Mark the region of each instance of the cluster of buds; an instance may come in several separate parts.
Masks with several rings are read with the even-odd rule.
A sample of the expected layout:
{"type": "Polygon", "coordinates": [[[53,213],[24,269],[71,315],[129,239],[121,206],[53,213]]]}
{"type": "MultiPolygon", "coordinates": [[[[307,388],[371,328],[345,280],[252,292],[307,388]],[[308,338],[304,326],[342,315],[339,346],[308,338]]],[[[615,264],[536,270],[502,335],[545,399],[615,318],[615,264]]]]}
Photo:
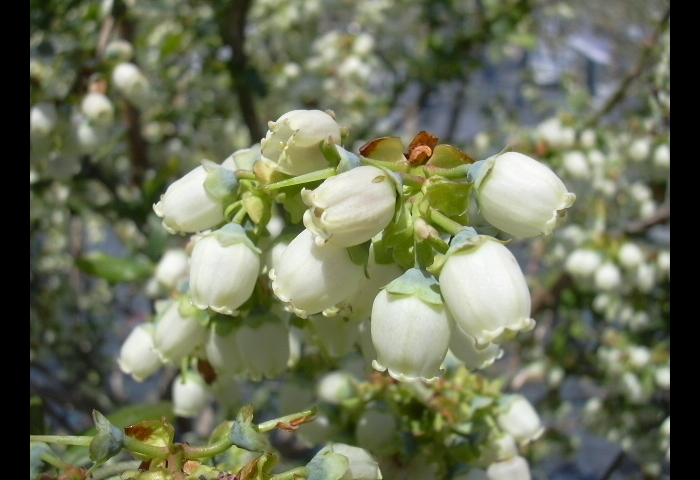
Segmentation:
{"type": "MultiPolygon", "coordinates": [[[[220,164],[207,161],[171,185],[154,208],[168,233],[194,234],[189,246],[189,276],[173,293],[180,298],[159,320],[154,331],[154,347],[161,361],[178,363],[188,356],[207,362],[220,377],[247,373],[250,379],[273,378],[294,362],[293,326],[306,328],[327,339],[326,352],[347,353],[355,341],[375,368],[400,381],[434,381],[440,376],[449,350],[470,369],[486,368],[503,354],[499,345],[534,326],[527,282],[516,258],[506,246],[510,237],[531,237],[550,234],[576,198],[553,171],[540,162],[519,153],[505,152],[479,161],[423,131],[406,148],[399,137],[385,137],[366,143],[356,155],[340,146],[348,133],[338,125],[332,112],[294,110],[273,121],[260,144],[236,152],[220,164]],[[285,212],[282,229],[273,225],[280,205],[285,212]],[[340,328],[349,341],[332,337],[340,328]],[[479,222],[470,220],[476,208],[479,222]]],[[[133,376],[143,378],[153,371],[152,366],[133,376]]],[[[139,330],[138,341],[143,343],[147,330],[139,330]]]]}

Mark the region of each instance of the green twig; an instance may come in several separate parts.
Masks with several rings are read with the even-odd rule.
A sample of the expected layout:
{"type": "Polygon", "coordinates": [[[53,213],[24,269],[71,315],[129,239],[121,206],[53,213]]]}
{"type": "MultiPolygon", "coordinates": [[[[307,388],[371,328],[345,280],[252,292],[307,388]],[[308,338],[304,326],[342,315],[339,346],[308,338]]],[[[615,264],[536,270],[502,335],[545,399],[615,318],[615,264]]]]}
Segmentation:
{"type": "Polygon", "coordinates": [[[92,436],[77,436],[45,435],[30,435],[30,441],[50,443],[67,445],[82,446],[89,446],[94,437],[92,436]]]}

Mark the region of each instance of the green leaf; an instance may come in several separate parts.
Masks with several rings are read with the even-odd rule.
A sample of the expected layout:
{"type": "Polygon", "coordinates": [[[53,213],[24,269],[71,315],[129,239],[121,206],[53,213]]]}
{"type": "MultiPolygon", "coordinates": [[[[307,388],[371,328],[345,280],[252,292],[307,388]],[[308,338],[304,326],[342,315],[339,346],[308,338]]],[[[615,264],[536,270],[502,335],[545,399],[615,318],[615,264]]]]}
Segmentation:
{"type": "Polygon", "coordinates": [[[270,446],[267,438],[258,432],[252,425],[253,415],[253,409],[252,405],[246,405],[239,411],[235,422],[230,432],[230,439],[233,444],[248,451],[259,452],[263,452],[269,450],[270,446]]]}
{"type": "Polygon", "coordinates": [[[91,252],[76,259],[76,265],[82,272],[105,279],[112,283],[129,282],[149,277],[152,273],[154,269],[153,263],[144,256],[139,255],[129,258],[120,258],[111,256],[101,252],[91,252]]]}
{"type": "Polygon", "coordinates": [[[309,474],[306,480],[339,480],[349,468],[349,460],[343,455],[329,451],[317,455],[305,466],[309,469],[309,474]]]}

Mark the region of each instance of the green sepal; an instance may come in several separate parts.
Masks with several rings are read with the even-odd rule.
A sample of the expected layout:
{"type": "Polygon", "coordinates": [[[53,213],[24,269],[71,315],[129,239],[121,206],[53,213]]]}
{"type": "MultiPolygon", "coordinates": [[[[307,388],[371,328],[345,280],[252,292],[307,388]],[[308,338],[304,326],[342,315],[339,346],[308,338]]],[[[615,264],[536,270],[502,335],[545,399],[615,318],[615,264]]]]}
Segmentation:
{"type": "Polygon", "coordinates": [[[447,257],[456,253],[475,248],[487,241],[495,241],[504,244],[504,245],[510,243],[510,240],[500,240],[488,235],[482,235],[477,232],[477,230],[472,227],[467,227],[453,237],[450,243],[450,247],[446,254],[447,257]]]}
{"type": "Polygon", "coordinates": [[[272,199],[260,190],[256,189],[255,190],[247,191],[242,195],[242,203],[252,221],[258,225],[266,226],[270,221],[272,214],[272,199]]]}
{"type": "Polygon", "coordinates": [[[331,167],[337,167],[342,159],[341,155],[336,148],[336,145],[331,136],[329,136],[326,140],[320,142],[319,146],[322,153],[325,158],[328,162],[331,167]]]}
{"type": "Polygon", "coordinates": [[[202,164],[208,174],[204,182],[204,187],[207,192],[215,198],[219,200],[223,200],[229,198],[234,197],[238,194],[239,181],[234,171],[223,167],[209,160],[203,159],[202,164]]]}
{"type": "Polygon", "coordinates": [[[340,174],[362,165],[360,159],[357,155],[353,153],[348,151],[342,147],[336,145],[336,150],[341,158],[340,162],[336,168],[337,173],[340,174]]]}
{"type": "Polygon", "coordinates": [[[472,184],[446,181],[440,177],[430,177],[425,184],[424,191],[430,205],[432,207],[448,217],[460,215],[466,212],[469,206],[472,189],[472,184]]]}
{"type": "Polygon", "coordinates": [[[191,318],[198,322],[201,326],[207,326],[210,321],[210,316],[208,310],[199,309],[192,305],[190,296],[188,294],[178,297],[178,313],[184,318],[191,318]]]}
{"type": "Polygon", "coordinates": [[[215,334],[223,337],[228,336],[232,332],[241,324],[242,320],[240,317],[233,317],[229,315],[214,312],[210,314],[208,324],[213,330],[215,334]]]}
{"type": "Polygon", "coordinates": [[[327,451],[322,454],[317,454],[305,467],[310,471],[307,480],[338,480],[342,478],[349,468],[349,462],[348,458],[340,454],[335,453],[331,451],[327,451]]]}
{"type": "Polygon", "coordinates": [[[102,465],[108,460],[119,453],[123,447],[124,439],[124,432],[110,423],[106,417],[96,410],[93,410],[92,414],[98,433],[91,442],[89,448],[90,457],[95,463],[92,468],[102,465]]]}
{"type": "Polygon", "coordinates": [[[253,415],[253,409],[252,405],[246,405],[239,410],[233,426],[230,431],[229,436],[232,443],[238,447],[249,451],[258,452],[263,452],[269,450],[270,446],[266,437],[258,432],[252,425],[253,415]]]}
{"type": "Polygon", "coordinates": [[[221,246],[225,247],[239,243],[243,243],[256,253],[261,254],[261,251],[247,235],[244,228],[240,225],[236,223],[230,223],[211,233],[211,235],[214,235],[221,246]]]}
{"type": "Polygon", "coordinates": [[[398,295],[409,295],[416,296],[425,302],[435,305],[442,305],[443,301],[441,296],[437,279],[427,271],[416,268],[411,268],[405,272],[402,276],[394,280],[384,287],[387,292],[398,295]]]}
{"type": "Polygon", "coordinates": [[[430,242],[426,240],[427,241],[416,241],[414,248],[414,254],[415,260],[418,266],[422,269],[426,269],[433,264],[435,255],[434,250],[430,242]]]}

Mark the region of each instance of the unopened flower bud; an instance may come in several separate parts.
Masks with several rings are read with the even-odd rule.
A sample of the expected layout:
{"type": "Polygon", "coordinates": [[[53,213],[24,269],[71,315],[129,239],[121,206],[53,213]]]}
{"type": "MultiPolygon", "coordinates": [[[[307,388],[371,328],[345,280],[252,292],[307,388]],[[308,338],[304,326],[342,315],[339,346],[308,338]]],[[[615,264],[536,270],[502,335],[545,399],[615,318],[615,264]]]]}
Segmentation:
{"type": "Polygon", "coordinates": [[[320,246],[326,243],[343,247],[357,245],[371,239],[388,225],[394,215],[397,192],[394,183],[390,178],[390,174],[374,166],[360,166],[325,180],[319,187],[312,191],[304,189],[301,194],[304,202],[309,208],[302,217],[305,227],[317,235],[316,242],[320,246]]]}
{"type": "Polygon", "coordinates": [[[194,169],[170,185],[159,201],[153,207],[156,214],[163,219],[163,227],[170,233],[194,233],[213,228],[224,222],[224,208],[222,202],[227,190],[232,194],[236,192],[238,182],[233,171],[222,165],[218,165],[212,162],[204,161],[202,165],[194,169]],[[216,189],[211,187],[210,175],[216,180],[216,189]]]}
{"type": "Polygon", "coordinates": [[[472,167],[469,174],[474,180],[476,199],[481,213],[491,225],[511,235],[518,237],[534,237],[551,233],[555,226],[558,218],[564,216],[568,208],[574,203],[576,196],[568,190],[560,178],[547,166],[525,155],[515,152],[507,152],[476,163],[472,167]]]}
{"type": "Polygon", "coordinates": [[[154,324],[150,323],[144,323],[136,326],[130,333],[122,345],[117,361],[121,371],[132,376],[138,382],[142,382],[158,371],[162,365],[160,357],[154,346],[154,324]]]}

